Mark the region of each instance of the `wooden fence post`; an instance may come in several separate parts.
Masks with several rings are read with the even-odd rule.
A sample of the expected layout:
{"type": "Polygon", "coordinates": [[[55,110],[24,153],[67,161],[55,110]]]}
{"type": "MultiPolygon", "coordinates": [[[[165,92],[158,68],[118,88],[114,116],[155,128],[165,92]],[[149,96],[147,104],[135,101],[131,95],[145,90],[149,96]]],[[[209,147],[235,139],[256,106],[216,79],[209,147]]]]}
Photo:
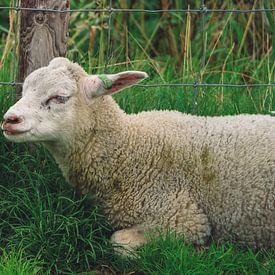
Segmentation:
{"type": "MultiPolygon", "coordinates": [[[[43,66],[47,66],[52,58],[59,56],[65,56],[66,52],[66,47],[69,19],[69,13],[48,12],[32,10],[21,10],[20,36],[19,59],[19,68],[18,81],[23,82],[27,75],[33,71],[43,66]]],[[[69,9],[70,5],[70,0],[21,0],[21,7],[24,8],[50,9],[61,10],[69,9]]],[[[21,87],[19,87],[17,91],[17,98],[21,97],[21,87]]]]}

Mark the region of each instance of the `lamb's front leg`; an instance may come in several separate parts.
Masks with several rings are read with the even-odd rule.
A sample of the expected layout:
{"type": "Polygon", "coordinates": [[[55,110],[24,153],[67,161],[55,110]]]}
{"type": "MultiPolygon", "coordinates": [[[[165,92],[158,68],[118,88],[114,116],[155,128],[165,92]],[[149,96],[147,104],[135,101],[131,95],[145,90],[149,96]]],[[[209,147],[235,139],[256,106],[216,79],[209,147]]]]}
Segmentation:
{"type": "Polygon", "coordinates": [[[112,235],[111,240],[114,243],[119,245],[120,247],[116,248],[116,251],[127,256],[127,251],[132,251],[148,241],[148,235],[152,235],[156,236],[160,233],[166,233],[168,228],[172,232],[176,232],[178,236],[184,236],[186,240],[198,245],[204,245],[210,236],[211,232],[211,227],[208,218],[203,211],[193,199],[189,195],[187,191],[183,190],[177,193],[171,193],[165,197],[165,203],[155,203],[153,208],[150,209],[151,216],[147,217],[147,221],[142,225],[135,225],[135,226],[117,231],[112,235]]]}
{"type": "Polygon", "coordinates": [[[115,232],[111,237],[111,242],[116,245],[118,246],[116,247],[115,248],[116,252],[123,255],[127,255],[133,251],[137,248],[143,245],[147,242],[146,236],[145,236],[147,231],[144,227],[140,225],[137,225],[130,228],[123,229],[115,232]]]}

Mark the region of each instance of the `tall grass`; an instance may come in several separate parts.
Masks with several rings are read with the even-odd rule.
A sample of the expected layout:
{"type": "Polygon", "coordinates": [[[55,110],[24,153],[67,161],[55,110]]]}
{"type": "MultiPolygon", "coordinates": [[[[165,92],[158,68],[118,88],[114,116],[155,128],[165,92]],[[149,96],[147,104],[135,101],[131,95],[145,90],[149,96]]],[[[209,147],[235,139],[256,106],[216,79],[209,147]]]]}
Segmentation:
{"type": "MultiPolygon", "coordinates": [[[[139,272],[146,274],[219,274],[223,273],[270,274],[275,270],[275,251],[258,251],[242,250],[231,244],[222,245],[212,244],[209,249],[198,250],[169,234],[163,236],[138,251],[138,258],[122,259],[114,255],[109,239],[112,229],[106,222],[100,210],[100,205],[96,205],[92,197],[80,197],[64,180],[54,161],[44,149],[39,146],[31,149],[27,146],[9,143],[0,135],[0,247],[5,250],[0,259],[0,270],[15,270],[12,266],[31,263],[29,269],[42,274],[73,274],[86,271],[108,272],[107,274],[139,272]]],[[[150,76],[146,83],[191,83],[197,82],[216,83],[246,84],[259,83],[274,83],[274,13],[248,14],[218,13],[207,13],[205,17],[204,32],[202,32],[201,15],[192,13],[154,14],[138,13],[116,13],[112,15],[111,38],[111,53],[107,68],[109,73],[125,70],[145,70],[150,76]]],[[[222,87],[195,89],[191,87],[155,87],[147,88],[136,86],[115,95],[115,99],[128,114],[153,109],[176,109],[183,112],[205,115],[223,115],[243,113],[269,113],[275,106],[272,87],[234,89],[222,87]]],[[[90,74],[104,71],[107,49],[108,13],[74,13],[71,17],[68,57],[80,63],[90,74]]],[[[1,33],[0,52],[2,59],[0,70],[0,81],[12,81],[13,70],[12,61],[14,57],[12,53],[14,35],[12,25],[8,26],[8,18],[13,21],[14,13],[10,12],[1,17],[0,29],[1,33]]],[[[167,1],[136,1],[121,0],[113,1],[114,7],[157,9],[175,8],[180,9],[190,9],[199,7],[201,1],[167,1]]],[[[207,4],[208,8],[229,8],[244,9],[268,7],[274,8],[274,2],[261,0],[253,1],[221,1],[208,0],[207,4]]],[[[4,86],[0,88],[0,118],[15,100],[13,87],[4,86]]],[[[71,8],[82,8],[105,7],[109,1],[101,1],[71,0],[71,8]]],[[[0,0],[1,1],[8,5],[10,1],[0,0]]],[[[7,274],[21,274],[15,271],[7,274]]],[[[32,274],[31,270],[24,273],[32,274]]]]}
{"type": "MultiPolygon", "coordinates": [[[[202,23],[202,15],[194,13],[159,13],[155,14],[139,13],[116,13],[112,15],[111,36],[111,54],[107,68],[108,72],[131,69],[145,70],[150,74],[150,78],[147,83],[191,83],[250,84],[275,83],[275,76],[274,47],[272,48],[274,29],[274,13],[208,13],[204,15],[204,27],[202,23]]],[[[148,89],[143,92],[144,88],[139,88],[133,97],[125,92],[117,97],[121,105],[128,110],[139,111],[138,101],[147,96],[149,100],[144,109],[163,108],[163,94],[169,94],[170,102],[167,107],[204,115],[213,115],[243,113],[269,113],[274,105],[273,92],[275,88],[250,88],[236,89],[223,87],[207,89],[179,88],[158,88],[159,93],[155,93],[156,89],[148,89]],[[132,109],[129,105],[135,105],[132,109]],[[125,98],[125,93],[127,98],[127,104],[125,98]]],[[[68,52],[68,56],[80,62],[91,73],[103,72],[104,66],[104,60],[103,56],[107,54],[107,25],[108,14],[72,14],[72,20],[75,24],[70,28],[73,39],[69,41],[70,48],[68,52]],[[87,65],[87,54],[89,61],[87,65]]],[[[131,8],[162,9],[176,8],[181,9],[190,9],[200,7],[200,1],[177,1],[173,2],[165,0],[160,3],[152,1],[130,1],[122,0],[113,2],[114,7],[131,8]]],[[[237,5],[229,1],[207,1],[207,8],[212,9],[245,9],[274,8],[275,4],[269,1],[258,0],[252,2],[238,1],[237,5]]],[[[100,1],[98,7],[106,7],[108,1],[100,1]]],[[[72,7],[77,7],[76,2],[72,2],[72,7]]]]}

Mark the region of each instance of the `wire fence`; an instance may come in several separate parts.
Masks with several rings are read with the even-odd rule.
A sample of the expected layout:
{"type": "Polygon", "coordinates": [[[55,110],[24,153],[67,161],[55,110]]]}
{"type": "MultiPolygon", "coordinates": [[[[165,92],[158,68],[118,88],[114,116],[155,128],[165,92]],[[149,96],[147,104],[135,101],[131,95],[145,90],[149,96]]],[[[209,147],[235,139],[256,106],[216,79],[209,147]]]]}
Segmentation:
{"type": "MultiPolygon", "coordinates": [[[[112,15],[115,13],[147,13],[151,14],[162,13],[195,13],[201,15],[201,31],[203,38],[205,35],[205,16],[209,13],[258,13],[275,12],[275,8],[249,9],[208,9],[205,0],[201,0],[201,4],[199,8],[195,9],[158,9],[154,10],[142,9],[128,9],[114,8],[112,0],[109,0],[109,4],[107,8],[99,9],[74,9],[60,10],[54,9],[32,8],[24,8],[19,6],[20,1],[16,0],[16,7],[0,7],[0,10],[12,10],[16,11],[15,24],[15,38],[13,52],[12,78],[13,80],[9,82],[1,81],[0,79],[0,86],[6,85],[14,87],[20,85],[24,84],[16,81],[16,49],[18,44],[17,35],[19,28],[19,15],[22,10],[25,10],[41,12],[68,13],[72,13],[79,12],[83,13],[96,12],[101,12],[108,13],[108,27],[107,50],[106,52],[104,69],[106,73],[111,54],[111,45],[112,15]]],[[[216,83],[199,83],[200,75],[205,65],[206,50],[204,44],[205,39],[202,39],[202,55],[200,65],[200,70],[196,76],[196,81],[193,83],[167,83],[145,84],[138,84],[135,86],[146,87],[169,87],[173,86],[190,87],[194,87],[194,96],[198,93],[198,88],[211,87],[221,87],[242,88],[265,87],[275,87],[275,83],[247,84],[216,83]]]]}

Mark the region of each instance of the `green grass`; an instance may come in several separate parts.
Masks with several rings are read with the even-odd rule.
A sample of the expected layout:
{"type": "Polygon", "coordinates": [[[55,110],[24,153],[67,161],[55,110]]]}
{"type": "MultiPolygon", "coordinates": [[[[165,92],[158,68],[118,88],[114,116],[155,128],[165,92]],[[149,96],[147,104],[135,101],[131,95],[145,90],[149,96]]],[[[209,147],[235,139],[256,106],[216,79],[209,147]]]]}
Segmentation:
{"type": "Polygon", "coordinates": [[[197,249],[189,244],[184,244],[184,240],[176,238],[175,234],[168,233],[158,238],[153,239],[150,243],[139,250],[136,258],[131,261],[120,260],[120,262],[116,263],[117,269],[122,267],[128,271],[137,270],[146,274],[220,274],[267,274],[270,272],[275,272],[275,263],[274,252],[266,252],[262,251],[256,253],[250,250],[242,250],[231,244],[213,244],[208,248],[201,248],[197,249]]]}
{"type": "MultiPolygon", "coordinates": [[[[2,249],[0,261],[0,274],[74,274],[82,272],[95,271],[123,274],[128,274],[135,271],[146,274],[275,274],[275,250],[267,251],[254,251],[238,248],[236,244],[211,244],[210,248],[198,249],[171,234],[164,234],[139,250],[136,257],[129,259],[117,257],[108,241],[113,229],[106,223],[99,204],[95,205],[93,196],[79,196],[65,181],[51,156],[43,148],[9,143],[0,134],[0,248],[2,249]]],[[[126,17],[117,13],[113,18],[111,54],[107,69],[109,73],[125,70],[145,70],[151,77],[144,84],[163,83],[193,83],[197,81],[209,83],[275,83],[274,47],[271,49],[273,31],[274,16],[267,14],[253,16],[248,24],[250,14],[207,14],[205,25],[206,34],[203,42],[198,15],[175,14],[168,18],[161,15],[144,15],[136,13],[126,17]],[[201,66],[202,47],[205,42],[205,66],[201,66]],[[176,41],[176,45],[169,44],[168,39],[176,41]]],[[[113,96],[127,113],[136,113],[144,110],[161,109],[174,109],[184,112],[202,115],[231,115],[241,113],[262,113],[266,114],[275,109],[274,88],[222,88],[164,87],[147,88],[135,86],[113,96]]],[[[105,58],[107,30],[103,24],[107,19],[107,14],[73,14],[71,20],[68,56],[82,65],[91,73],[103,72],[105,58]],[[89,45],[89,29],[96,24],[97,30],[93,46],[89,45]]],[[[14,101],[14,88],[3,85],[0,89],[0,118],[14,101]]],[[[13,55],[9,50],[0,71],[0,81],[11,81],[13,73],[12,61],[13,55]]],[[[131,8],[159,8],[154,1],[128,1],[120,0],[115,3],[131,8]]],[[[0,53],[3,53],[8,24],[4,19],[1,30],[0,53]]],[[[91,8],[95,4],[85,0],[72,1],[72,8],[84,7],[91,8]]],[[[232,6],[231,1],[222,1],[229,8],[252,8],[248,4],[242,3],[238,6],[232,6]]],[[[176,8],[186,8],[185,1],[176,0],[174,4],[176,8]]],[[[218,1],[207,1],[210,8],[220,8],[218,1]]],[[[274,8],[268,1],[259,0],[257,8],[264,4],[274,8]]],[[[200,0],[192,1],[191,9],[199,6],[200,0]]],[[[9,2],[5,0],[3,5],[9,2]]]]}
{"type": "Polygon", "coordinates": [[[22,251],[12,251],[8,254],[4,251],[2,251],[0,258],[0,274],[5,275],[34,275],[41,274],[42,270],[41,264],[42,263],[37,260],[24,257],[22,251]]]}

